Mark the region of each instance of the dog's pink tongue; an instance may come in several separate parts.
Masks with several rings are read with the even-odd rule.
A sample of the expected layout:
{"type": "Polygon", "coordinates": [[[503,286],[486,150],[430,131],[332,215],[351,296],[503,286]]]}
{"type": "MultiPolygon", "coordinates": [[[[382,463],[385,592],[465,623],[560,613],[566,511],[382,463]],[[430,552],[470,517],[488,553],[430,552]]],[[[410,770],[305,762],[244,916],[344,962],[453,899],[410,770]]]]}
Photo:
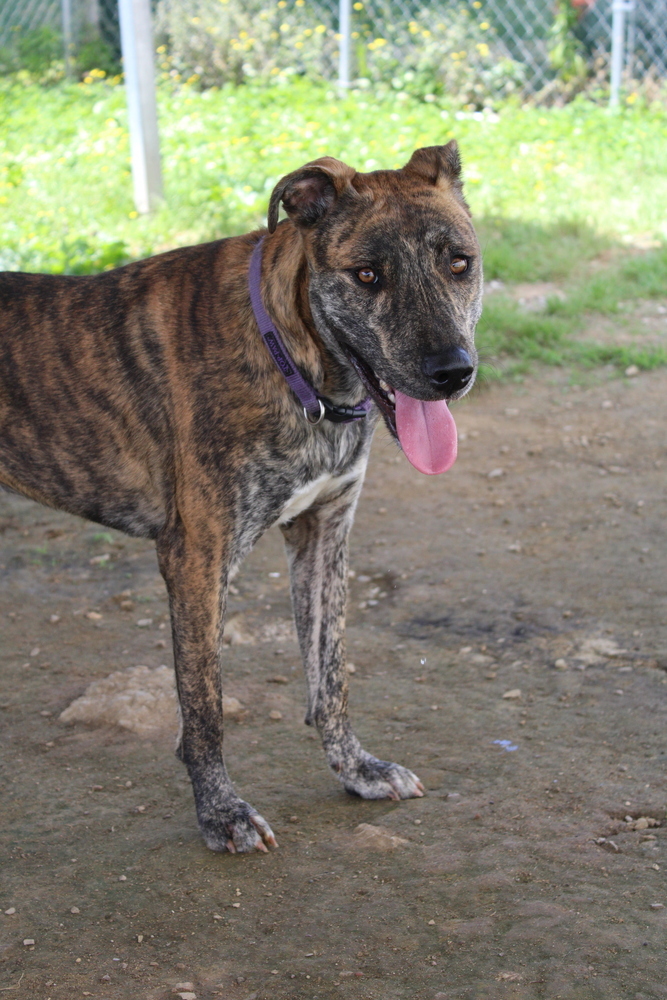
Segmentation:
{"type": "Polygon", "coordinates": [[[410,463],[419,471],[425,474],[435,475],[446,471],[451,468],[457,458],[457,428],[446,401],[421,402],[395,390],[396,406],[396,427],[400,443],[410,463]]]}

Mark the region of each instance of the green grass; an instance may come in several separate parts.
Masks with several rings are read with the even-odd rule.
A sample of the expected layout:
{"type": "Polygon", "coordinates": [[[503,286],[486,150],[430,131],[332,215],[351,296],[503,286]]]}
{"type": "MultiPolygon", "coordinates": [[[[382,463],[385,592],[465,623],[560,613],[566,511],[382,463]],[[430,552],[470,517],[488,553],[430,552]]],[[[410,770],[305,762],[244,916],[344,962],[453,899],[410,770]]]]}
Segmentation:
{"type": "Polygon", "coordinates": [[[594,311],[607,315],[619,312],[619,305],[625,301],[644,298],[648,299],[667,296],[667,246],[659,250],[639,255],[629,255],[624,259],[594,276],[580,283],[565,301],[551,303],[552,312],[573,316],[580,314],[584,310],[594,311]]]}
{"type": "Polygon", "coordinates": [[[572,220],[541,224],[521,219],[493,219],[488,217],[475,222],[484,256],[484,272],[487,281],[498,279],[508,283],[547,281],[558,281],[569,278],[585,263],[613,245],[612,235],[600,232],[583,222],[572,220]]]}
{"type": "MultiPolygon", "coordinates": [[[[443,143],[455,136],[461,143],[467,194],[481,236],[487,278],[511,283],[544,280],[565,282],[568,299],[551,303],[544,314],[525,313],[507,299],[489,296],[480,328],[480,344],[487,357],[509,355],[522,361],[598,363],[640,363],[640,350],[587,347],[579,340],[586,316],[592,312],[614,314],[620,301],[666,293],[667,265],[664,251],[637,255],[632,243],[667,239],[667,114],[663,107],[626,107],[617,113],[581,100],[559,109],[506,107],[498,116],[457,113],[394,95],[376,100],[365,91],[339,99],[332,89],[305,81],[266,90],[251,86],[204,91],[160,85],[158,98],[166,203],[150,217],[137,217],[133,207],[124,88],[101,82],[89,85],[68,83],[46,89],[9,77],[0,81],[0,268],[84,274],[176,246],[246,231],[263,223],[270,192],[281,175],[324,153],[337,156],[364,170],[402,165],[417,146],[443,143]],[[592,275],[589,261],[611,249],[614,264],[592,275]]],[[[651,365],[658,354],[644,351],[642,364],[651,365]]]]}
{"type": "Polygon", "coordinates": [[[642,344],[618,346],[596,343],[582,337],[587,321],[593,314],[607,316],[616,315],[635,300],[667,297],[667,247],[658,250],[619,259],[597,273],[572,278],[565,285],[566,298],[551,297],[544,312],[527,312],[506,295],[495,295],[487,297],[483,314],[478,327],[478,343],[481,355],[490,364],[492,359],[507,357],[523,362],[537,361],[548,364],[574,363],[587,366],[611,364],[623,369],[631,365],[648,370],[667,363],[667,348],[647,347],[642,344]]]}

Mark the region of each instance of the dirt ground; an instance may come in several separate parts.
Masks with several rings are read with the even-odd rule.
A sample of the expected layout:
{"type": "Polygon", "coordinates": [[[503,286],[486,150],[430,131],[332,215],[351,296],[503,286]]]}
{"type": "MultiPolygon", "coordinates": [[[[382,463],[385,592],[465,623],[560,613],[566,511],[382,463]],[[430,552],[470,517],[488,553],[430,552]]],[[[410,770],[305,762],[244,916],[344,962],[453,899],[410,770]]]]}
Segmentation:
{"type": "Polygon", "coordinates": [[[171,664],[165,594],[151,546],[10,496],[0,498],[2,549],[0,572],[2,796],[0,899],[0,987],[6,997],[161,1000],[179,993],[244,1000],[577,998],[667,998],[667,922],[666,813],[667,632],[665,370],[623,379],[601,370],[578,386],[565,371],[533,372],[522,384],[492,384],[455,408],[462,439],[459,460],[450,474],[430,479],[415,473],[382,432],[378,436],[352,540],[348,643],[353,721],[368,750],[413,768],[427,786],[426,798],[397,803],[353,801],[336,784],[310,731],[303,725],[304,687],[291,627],[286,567],[278,532],[268,533],[238,576],[230,609],[253,641],[225,648],[225,690],[246,706],[241,718],[227,727],[226,753],[238,790],[272,823],[281,847],[267,856],[213,855],[199,839],[188,780],[173,754],[173,733],[145,739],[120,728],[62,724],[58,716],[93,680],[130,666],[171,664]],[[381,852],[354,833],[361,822],[385,829],[408,843],[381,852]]]}

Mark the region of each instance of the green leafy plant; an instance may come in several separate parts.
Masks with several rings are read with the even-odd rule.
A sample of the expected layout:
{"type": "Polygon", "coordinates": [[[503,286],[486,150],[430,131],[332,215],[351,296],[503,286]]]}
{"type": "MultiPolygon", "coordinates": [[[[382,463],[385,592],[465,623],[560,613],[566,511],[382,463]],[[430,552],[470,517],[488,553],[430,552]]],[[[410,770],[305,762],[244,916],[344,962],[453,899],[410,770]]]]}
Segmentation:
{"type": "Polygon", "coordinates": [[[63,59],[63,43],[62,36],[52,28],[48,25],[19,34],[16,45],[20,67],[34,74],[43,74],[55,61],[63,59]]]}
{"type": "Polygon", "coordinates": [[[102,70],[107,76],[113,76],[121,72],[121,66],[118,58],[110,46],[102,39],[98,37],[92,37],[77,46],[75,60],[77,71],[82,77],[94,69],[102,70]]]}
{"type": "Polygon", "coordinates": [[[251,80],[282,82],[294,75],[331,76],[338,45],[331,25],[322,22],[320,13],[304,1],[268,3],[264,0],[159,0],[156,16],[156,36],[159,43],[160,66],[165,76],[178,80],[185,79],[205,86],[222,85],[230,81],[237,85],[251,80]]]}
{"type": "Polygon", "coordinates": [[[385,18],[384,35],[375,35],[374,18],[370,15],[364,16],[362,2],[354,6],[359,9],[360,38],[357,44],[357,66],[360,76],[365,77],[375,87],[387,87],[430,101],[440,101],[474,110],[493,107],[511,95],[520,93],[524,82],[525,69],[521,64],[511,59],[499,41],[489,21],[478,21],[466,7],[452,8],[435,20],[433,10],[425,9],[416,14],[413,20],[392,22],[385,18]]]}
{"type": "MultiPolygon", "coordinates": [[[[339,39],[327,18],[322,22],[319,10],[304,0],[280,0],[276,3],[251,0],[160,0],[157,10],[160,64],[165,77],[211,86],[232,82],[238,85],[249,80],[283,82],[294,75],[331,79],[336,76],[339,39]]],[[[477,20],[466,7],[451,10],[434,24],[433,10],[422,9],[413,20],[395,19],[385,11],[383,37],[376,32],[376,18],[356,2],[352,39],[358,84],[381,91],[394,90],[430,101],[441,100],[473,110],[491,106],[507,96],[522,91],[524,68],[508,57],[489,22],[477,20]]]]}
{"type": "Polygon", "coordinates": [[[555,7],[556,11],[553,23],[549,31],[548,51],[550,64],[556,71],[559,79],[566,85],[585,80],[588,74],[588,67],[583,44],[576,35],[576,29],[580,19],[582,10],[587,5],[580,3],[576,5],[570,0],[556,0],[555,7]]]}
{"type": "Polygon", "coordinates": [[[0,48],[0,76],[4,76],[8,74],[13,73],[19,70],[20,66],[18,54],[15,48],[6,46],[0,48]]]}

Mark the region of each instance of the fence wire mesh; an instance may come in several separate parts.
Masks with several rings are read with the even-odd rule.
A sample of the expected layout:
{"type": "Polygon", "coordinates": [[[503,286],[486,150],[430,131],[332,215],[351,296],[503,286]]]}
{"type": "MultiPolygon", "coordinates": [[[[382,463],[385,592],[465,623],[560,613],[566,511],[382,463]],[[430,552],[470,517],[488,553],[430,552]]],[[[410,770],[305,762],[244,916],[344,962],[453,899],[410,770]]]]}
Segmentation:
{"type": "Polygon", "coordinates": [[[0,0],[0,49],[16,50],[21,38],[32,37],[36,48],[39,44],[36,37],[41,29],[49,29],[59,37],[64,47],[66,31],[65,26],[68,10],[70,15],[72,43],[75,49],[92,38],[99,37],[107,43],[116,54],[120,55],[118,0],[39,0],[0,0]]]}
{"type": "Polygon", "coordinates": [[[26,0],[22,3],[15,0],[1,0],[0,5],[0,43],[3,47],[12,45],[18,32],[34,31],[44,26],[60,28],[62,21],[61,5],[58,0],[26,0]]]}
{"type": "MultiPolygon", "coordinates": [[[[359,79],[423,73],[449,61],[461,76],[465,62],[473,88],[486,73],[482,89],[496,86],[499,93],[540,91],[553,80],[557,72],[552,55],[558,16],[566,0],[393,0],[365,0],[353,3],[350,46],[352,76],[359,79]]],[[[257,45],[256,59],[269,59],[271,32],[279,37],[286,20],[297,35],[291,55],[298,71],[316,73],[333,80],[337,72],[339,0],[158,0],[152,0],[160,37],[160,25],[167,45],[180,19],[181,37],[193,43],[193,35],[208,33],[211,51],[217,37],[219,50],[226,31],[231,49],[248,47],[242,37],[251,38],[262,17],[267,24],[263,50],[257,45]],[[325,34],[310,61],[308,55],[319,31],[325,34]]],[[[63,10],[70,9],[73,51],[94,36],[100,37],[118,57],[120,53],[117,0],[0,0],[0,50],[16,50],[19,40],[46,28],[63,35],[63,10]]],[[[625,79],[640,82],[646,79],[667,77],[667,0],[634,0],[626,15],[625,79]]],[[[577,15],[572,22],[571,40],[590,71],[605,75],[610,55],[612,0],[568,0],[577,15]]],[[[448,86],[455,78],[442,76],[448,86]]],[[[238,66],[251,65],[249,57],[238,66]]]]}

